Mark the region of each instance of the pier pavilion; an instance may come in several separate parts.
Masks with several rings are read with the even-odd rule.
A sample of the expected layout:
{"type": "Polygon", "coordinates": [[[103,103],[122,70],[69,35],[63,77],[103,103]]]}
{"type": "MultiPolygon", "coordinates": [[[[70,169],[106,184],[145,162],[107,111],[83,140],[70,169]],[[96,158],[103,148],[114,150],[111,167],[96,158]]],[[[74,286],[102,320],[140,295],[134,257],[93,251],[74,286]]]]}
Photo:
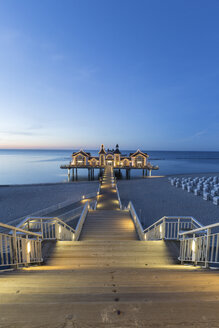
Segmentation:
{"type": "Polygon", "coordinates": [[[159,166],[154,166],[148,161],[149,155],[146,153],[138,149],[138,150],[128,155],[122,154],[119,149],[119,145],[117,144],[115,149],[106,149],[102,143],[98,156],[91,156],[91,154],[82,150],[73,153],[71,162],[67,165],[61,165],[61,169],[68,169],[68,178],[70,181],[70,171],[72,168],[72,180],[77,179],[78,175],[77,168],[84,169],[88,169],[88,179],[93,181],[94,177],[94,170],[99,169],[101,174],[104,168],[108,165],[112,167],[114,171],[115,170],[120,170],[118,171],[125,170],[126,172],[126,178],[129,179],[131,170],[133,169],[137,170],[142,169],[143,176],[151,175],[151,170],[157,170],[159,166]]]}

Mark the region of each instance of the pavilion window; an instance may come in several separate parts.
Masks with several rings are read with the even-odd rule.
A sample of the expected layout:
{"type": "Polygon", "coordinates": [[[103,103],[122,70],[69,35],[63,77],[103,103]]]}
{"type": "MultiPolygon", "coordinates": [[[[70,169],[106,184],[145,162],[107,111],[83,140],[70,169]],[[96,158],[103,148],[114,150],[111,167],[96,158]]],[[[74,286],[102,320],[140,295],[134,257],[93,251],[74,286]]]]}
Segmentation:
{"type": "Polygon", "coordinates": [[[143,156],[137,156],[135,161],[135,165],[138,167],[143,167],[144,165],[144,160],[143,156]]]}
{"type": "Polygon", "coordinates": [[[85,157],[80,155],[78,156],[77,156],[76,160],[76,164],[79,165],[85,165],[86,164],[85,161],[85,157]]]}

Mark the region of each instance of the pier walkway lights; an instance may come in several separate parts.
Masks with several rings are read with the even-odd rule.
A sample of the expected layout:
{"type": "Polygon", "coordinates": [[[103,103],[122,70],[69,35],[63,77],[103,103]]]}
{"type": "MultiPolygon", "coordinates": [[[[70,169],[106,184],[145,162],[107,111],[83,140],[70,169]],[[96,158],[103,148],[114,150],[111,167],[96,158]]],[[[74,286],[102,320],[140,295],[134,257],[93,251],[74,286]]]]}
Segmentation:
{"type": "Polygon", "coordinates": [[[60,224],[59,227],[59,235],[62,231],[62,228],[60,224]]]}

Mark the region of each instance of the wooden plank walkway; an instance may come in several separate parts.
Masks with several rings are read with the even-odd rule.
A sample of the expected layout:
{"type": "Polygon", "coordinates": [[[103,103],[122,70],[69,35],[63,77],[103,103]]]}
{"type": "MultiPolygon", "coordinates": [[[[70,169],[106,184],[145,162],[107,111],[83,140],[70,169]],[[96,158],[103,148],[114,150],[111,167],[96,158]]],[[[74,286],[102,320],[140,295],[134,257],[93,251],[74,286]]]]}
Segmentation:
{"type": "Polygon", "coordinates": [[[90,211],[86,219],[80,238],[81,241],[96,240],[106,240],[110,241],[121,240],[138,240],[134,224],[129,213],[129,212],[120,210],[115,183],[114,184],[114,179],[112,167],[107,166],[104,172],[102,184],[100,190],[100,194],[98,198],[97,209],[96,211],[90,211]]]}
{"type": "Polygon", "coordinates": [[[119,203],[117,195],[115,183],[113,174],[113,170],[111,166],[106,166],[103,176],[103,179],[100,191],[100,194],[97,205],[97,210],[119,210],[119,203]]]}
{"type": "Polygon", "coordinates": [[[83,229],[80,241],[76,242],[59,241],[55,245],[46,265],[0,274],[0,327],[15,328],[37,327],[46,328],[75,328],[108,327],[112,328],[147,327],[219,327],[219,280],[218,273],[181,266],[176,264],[175,242],[158,241],[138,241],[133,223],[127,212],[120,211],[115,192],[111,182],[111,178],[108,169],[101,190],[101,195],[98,204],[97,211],[90,212],[83,229]]]}

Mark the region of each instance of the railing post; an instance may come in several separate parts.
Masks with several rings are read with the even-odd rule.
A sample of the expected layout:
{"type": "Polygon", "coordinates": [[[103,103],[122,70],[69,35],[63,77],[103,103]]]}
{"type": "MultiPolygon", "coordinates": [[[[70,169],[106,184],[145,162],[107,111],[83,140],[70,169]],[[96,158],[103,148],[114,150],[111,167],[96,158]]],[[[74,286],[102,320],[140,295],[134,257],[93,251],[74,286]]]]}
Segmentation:
{"type": "Polygon", "coordinates": [[[163,222],[163,239],[166,239],[166,217],[164,217],[163,222]]]}
{"type": "Polygon", "coordinates": [[[210,239],[211,229],[207,229],[206,245],[206,249],[205,260],[205,268],[208,268],[209,267],[208,256],[209,258],[210,243],[210,239]]]}
{"type": "Polygon", "coordinates": [[[26,264],[27,266],[29,262],[30,264],[30,252],[28,248],[28,243],[30,242],[28,238],[28,235],[26,235],[26,249],[25,250],[26,254],[26,258],[27,262],[26,260],[26,264]]]}
{"type": "Polygon", "coordinates": [[[192,245],[192,260],[194,263],[194,265],[197,265],[197,244],[196,246],[197,241],[195,237],[195,234],[193,234],[192,245]]]}
{"type": "Polygon", "coordinates": [[[18,260],[17,245],[17,241],[16,230],[13,230],[13,254],[14,262],[16,265],[16,269],[18,266],[18,260]]]}
{"type": "Polygon", "coordinates": [[[41,218],[40,222],[41,228],[42,240],[44,236],[43,235],[43,220],[41,218]]]}
{"type": "Polygon", "coordinates": [[[177,240],[179,240],[180,224],[180,218],[178,218],[178,222],[177,235],[177,240]]]}
{"type": "Polygon", "coordinates": [[[37,255],[36,253],[38,260],[39,258],[38,265],[42,264],[41,263],[41,259],[42,257],[41,250],[41,243],[39,237],[40,236],[37,236],[36,243],[37,255]]]}
{"type": "Polygon", "coordinates": [[[55,239],[58,239],[56,240],[60,239],[60,236],[58,223],[56,220],[55,225],[55,239]]]}
{"type": "Polygon", "coordinates": [[[179,260],[181,260],[181,264],[183,264],[184,260],[184,256],[185,250],[184,252],[185,248],[185,235],[183,235],[183,238],[180,242],[180,255],[181,259],[179,260]]]}

